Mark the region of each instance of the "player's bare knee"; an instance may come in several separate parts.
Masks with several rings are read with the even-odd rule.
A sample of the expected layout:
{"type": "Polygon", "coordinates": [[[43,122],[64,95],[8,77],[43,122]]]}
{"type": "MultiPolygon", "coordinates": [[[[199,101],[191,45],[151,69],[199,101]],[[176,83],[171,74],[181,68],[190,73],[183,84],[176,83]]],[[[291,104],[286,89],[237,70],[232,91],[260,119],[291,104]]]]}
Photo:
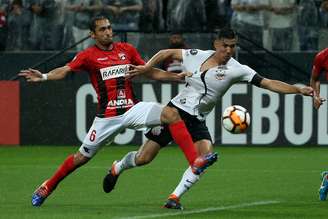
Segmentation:
{"type": "Polygon", "coordinates": [[[164,123],[169,124],[179,121],[181,118],[177,109],[175,108],[166,106],[166,107],[163,108],[161,115],[161,121],[164,123]]]}
{"type": "Polygon", "coordinates": [[[79,152],[78,152],[74,154],[74,165],[78,167],[79,167],[87,163],[90,159],[90,158],[85,156],[79,152]]]}

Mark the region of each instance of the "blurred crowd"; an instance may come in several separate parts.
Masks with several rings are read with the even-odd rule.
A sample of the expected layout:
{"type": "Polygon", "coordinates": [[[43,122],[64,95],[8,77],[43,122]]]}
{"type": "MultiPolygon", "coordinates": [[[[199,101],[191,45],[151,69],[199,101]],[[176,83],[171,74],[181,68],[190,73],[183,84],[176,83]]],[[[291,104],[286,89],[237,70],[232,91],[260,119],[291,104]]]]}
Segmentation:
{"type": "MultiPolygon", "coordinates": [[[[139,32],[212,32],[230,24],[240,35],[240,41],[242,48],[255,50],[263,47],[273,51],[294,51],[317,50],[328,46],[328,0],[0,0],[0,50],[18,51],[27,50],[60,50],[80,40],[89,34],[88,25],[90,18],[97,15],[106,15],[113,24],[113,30],[139,32]]],[[[89,39],[78,45],[77,50],[85,48],[93,42],[89,39]]]]}

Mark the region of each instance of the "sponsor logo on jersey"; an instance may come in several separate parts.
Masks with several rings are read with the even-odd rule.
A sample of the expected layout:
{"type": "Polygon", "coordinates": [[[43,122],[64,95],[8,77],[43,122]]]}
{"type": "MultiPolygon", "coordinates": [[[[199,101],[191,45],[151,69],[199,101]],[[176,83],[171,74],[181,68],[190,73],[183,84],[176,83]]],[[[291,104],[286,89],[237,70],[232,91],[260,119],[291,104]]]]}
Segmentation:
{"type": "Polygon", "coordinates": [[[124,53],[119,53],[118,55],[121,60],[125,60],[126,58],[126,54],[124,53]]]}
{"type": "Polygon", "coordinates": [[[198,53],[197,49],[191,49],[190,52],[191,55],[196,55],[198,53]]]}
{"type": "Polygon", "coordinates": [[[114,65],[116,66],[112,66],[100,69],[100,72],[103,80],[106,80],[120,77],[124,77],[129,68],[129,65],[114,65]]]}
{"type": "Polygon", "coordinates": [[[120,99],[116,100],[111,100],[108,102],[107,109],[112,109],[123,108],[127,108],[133,106],[134,104],[132,99],[120,99]]]}
{"type": "Polygon", "coordinates": [[[122,99],[122,98],[126,98],[125,90],[123,89],[119,89],[117,93],[117,98],[122,99]]]}

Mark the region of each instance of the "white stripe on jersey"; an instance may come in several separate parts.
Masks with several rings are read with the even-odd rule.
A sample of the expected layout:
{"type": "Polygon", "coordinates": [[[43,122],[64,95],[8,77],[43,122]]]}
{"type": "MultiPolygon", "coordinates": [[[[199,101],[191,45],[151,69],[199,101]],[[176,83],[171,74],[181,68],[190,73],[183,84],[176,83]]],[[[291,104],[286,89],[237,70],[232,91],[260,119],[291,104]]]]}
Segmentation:
{"type": "Polygon", "coordinates": [[[233,58],[228,61],[226,65],[216,66],[204,72],[200,72],[201,65],[216,51],[210,50],[204,51],[200,50],[193,49],[189,50],[182,50],[183,61],[183,65],[186,71],[193,73],[191,77],[186,78],[186,87],[175,97],[170,101],[175,105],[190,114],[195,115],[201,120],[205,120],[205,118],[212,110],[216,104],[217,100],[219,100],[232,85],[239,82],[250,82],[256,73],[254,70],[247,66],[241,64],[233,58]]]}

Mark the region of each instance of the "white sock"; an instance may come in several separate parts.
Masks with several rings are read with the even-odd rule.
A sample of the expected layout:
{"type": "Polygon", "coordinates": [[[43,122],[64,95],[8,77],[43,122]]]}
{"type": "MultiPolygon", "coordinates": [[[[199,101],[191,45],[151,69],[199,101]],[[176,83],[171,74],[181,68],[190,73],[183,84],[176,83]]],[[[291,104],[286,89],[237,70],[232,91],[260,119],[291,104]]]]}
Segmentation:
{"type": "Polygon", "coordinates": [[[193,173],[191,168],[189,165],[189,167],[184,173],[180,182],[172,194],[173,194],[180,198],[183,194],[189,190],[200,178],[200,175],[197,175],[193,173]]]}
{"type": "Polygon", "coordinates": [[[119,174],[125,170],[128,169],[132,168],[136,166],[135,160],[137,152],[138,151],[134,151],[127,153],[121,160],[116,163],[114,168],[116,173],[119,174]]]}

